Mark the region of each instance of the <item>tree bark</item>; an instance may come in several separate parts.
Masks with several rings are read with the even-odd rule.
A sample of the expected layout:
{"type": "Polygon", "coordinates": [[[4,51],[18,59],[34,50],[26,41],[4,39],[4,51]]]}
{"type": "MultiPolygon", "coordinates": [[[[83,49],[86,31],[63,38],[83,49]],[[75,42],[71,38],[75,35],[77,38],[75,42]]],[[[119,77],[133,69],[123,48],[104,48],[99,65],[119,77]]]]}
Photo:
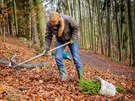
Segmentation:
{"type": "MultiPolygon", "coordinates": [[[[35,12],[33,8],[31,11],[32,16],[31,14],[31,23],[32,27],[31,25],[32,29],[31,27],[32,33],[32,43],[35,44],[39,44],[39,39],[37,30],[37,26],[35,16],[35,12]]],[[[32,7],[33,7],[33,6],[32,5],[32,7]]]]}
{"type": "MultiPolygon", "coordinates": [[[[116,26],[118,37],[118,44],[119,56],[119,61],[123,60],[122,59],[122,56],[121,51],[122,53],[121,48],[121,40],[119,28],[118,15],[118,10],[116,8],[115,14],[116,26]]],[[[117,8],[118,3],[117,5],[117,0],[115,0],[115,5],[117,8]]]]}
{"type": "Polygon", "coordinates": [[[83,30],[82,23],[82,18],[81,5],[81,0],[78,0],[79,13],[79,22],[80,28],[80,32],[82,36],[80,37],[82,37],[81,40],[81,46],[83,46],[83,33],[82,28],[83,30]]]}
{"type": "Polygon", "coordinates": [[[6,31],[5,33],[6,27],[5,29],[6,23],[4,13],[4,0],[2,0],[2,11],[1,9],[2,13],[2,16],[3,14],[2,19],[2,26],[3,32],[2,30],[3,34],[3,42],[5,42],[6,41],[5,36],[6,31]]]}
{"type": "Polygon", "coordinates": [[[110,32],[111,34],[110,29],[110,7],[111,9],[110,4],[110,0],[108,0],[107,3],[107,29],[108,43],[108,57],[111,57],[111,35],[110,32]]]}
{"type": "Polygon", "coordinates": [[[44,37],[46,26],[45,12],[44,9],[42,2],[42,0],[36,0],[37,12],[38,26],[39,24],[38,28],[40,43],[41,47],[43,47],[44,43],[44,37]]]}
{"type": "Polygon", "coordinates": [[[17,16],[17,12],[16,14],[17,11],[16,4],[15,0],[13,0],[13,2],[14,14],[15,25],[16,35],[18,35],[18,25],[17,16]]]}
{"type": "Polygon", "coordinates": [[[132,8],[131,4],[131,0],[127,0],[128,11],[128,15],[129,27],[129,33],[131,33],[132,47],[132,59],[133,61],[132,66],[135,67],[135,38],[134,25],[134,21],[131,11],[131,6],[132,8]]]}
{"type": "Polygon", "coordinates": [[[73,0],[73,3],[74,15],[75,20],[77,20],[77,17],[76,14],[77,16],[76,11],[77,13],[76,8],[76,0],[73,0]]]}
{"type": "Polygon", "coordinates": [[[104,54],[103,39],[102,30],[102,25],[101,27],[102,23],[102,10],[100,10],[101,8],[101,6],[98,1],[97,7],[98,19],[98,30],[100,38],[100,42],[101,54],[104,54]]]}
{"type": "MultiPolygon", "coordinates": [[[[93,18],[91,13],[92,13],[91,7],[90,0],[87,0],[89,12],[89,17],[90,21],[89,32],[90,36],[89,39],[90,44],[90,48],[93,52],[93,46],[94,48],[93,42],[94,44],[93,40],[93,36],[94,38],[93,33],[93,20],[92,22],[93,18]]],[[[92,7],[93,7],[93,6],[92,5],[92,7]]]]}
{"type": "Polygon", "coordinates": [[[13,12],[13,2],[14,1],[10,0],[10,10],[11,14],[9,16],[9,25],[10,29],[9,27],[10,31],[10,35],[13,35],[14,34],[13,30],[13,26],[14,20],[13,22],[14,17],[13,12]]]}

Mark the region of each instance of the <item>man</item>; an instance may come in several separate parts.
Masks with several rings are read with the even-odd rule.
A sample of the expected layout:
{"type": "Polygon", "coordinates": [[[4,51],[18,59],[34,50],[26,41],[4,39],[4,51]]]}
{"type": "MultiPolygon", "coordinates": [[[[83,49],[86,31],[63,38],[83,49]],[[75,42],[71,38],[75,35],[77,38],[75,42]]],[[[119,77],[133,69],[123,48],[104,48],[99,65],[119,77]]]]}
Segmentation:
{"type": "MultiPolygon", "coordinates": [[[[56,13],[55,11],[51,13],[49,18],[51,19],[47,22],[47,25],[45,37],[45,49],[44,53],[47,54],[48,49],[49,50],[52,40],[53,35],[57,36],[56,37],[56,46],[59,46],[65,43],[70,41],[70,45],[69,43],[68,46],[71,52],[78,75],[78,77],[80,80],[83,76],[83,70],[78,50],[78,36],[79,26],[73,18],[69,16],[65,15],[60,15],[57,11],[56,13]]],[[[67,46],[63,46],[63,47],[56,50],[56,54],[55,58],[58,68],[61,79],[61,81],[66,81],[67,77],[66,72],[66,68],[63,62],[63,55],[62,57],[65,47],[67,46]]]]}

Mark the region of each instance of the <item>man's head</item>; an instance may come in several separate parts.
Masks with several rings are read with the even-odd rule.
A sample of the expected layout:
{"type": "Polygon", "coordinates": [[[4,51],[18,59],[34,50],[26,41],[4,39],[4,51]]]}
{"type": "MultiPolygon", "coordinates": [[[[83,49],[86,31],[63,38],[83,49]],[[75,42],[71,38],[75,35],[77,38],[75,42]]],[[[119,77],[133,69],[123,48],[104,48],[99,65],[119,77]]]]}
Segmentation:
{"type": "Polygon", "coordinates": [[[50,22],[51,26],[55,26],[59,24],[61,16],[60,15],[58,12],[53,11],[52,13],[51,11],[50,18],[50,22]]]}

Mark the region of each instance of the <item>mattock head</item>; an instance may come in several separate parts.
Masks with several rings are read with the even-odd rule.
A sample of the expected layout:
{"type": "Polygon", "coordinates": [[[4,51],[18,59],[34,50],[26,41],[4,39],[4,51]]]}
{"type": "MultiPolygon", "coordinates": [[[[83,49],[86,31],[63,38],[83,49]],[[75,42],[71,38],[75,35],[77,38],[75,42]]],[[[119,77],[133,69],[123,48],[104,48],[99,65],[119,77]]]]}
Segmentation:
{"type": "Polygon", "coordinates": [[[10,60],[9,66],[13,67],[17,65],[17,56],[15,55],[13,56],[12,57],[10,60]]]}

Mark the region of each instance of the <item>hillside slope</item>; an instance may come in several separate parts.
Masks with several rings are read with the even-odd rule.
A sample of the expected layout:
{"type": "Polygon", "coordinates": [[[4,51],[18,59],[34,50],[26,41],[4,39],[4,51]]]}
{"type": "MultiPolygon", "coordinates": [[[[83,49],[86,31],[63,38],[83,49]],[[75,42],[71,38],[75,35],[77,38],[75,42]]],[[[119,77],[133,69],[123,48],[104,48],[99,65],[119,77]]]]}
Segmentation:
{"type": "MultiPolygon", "coordinates": [[[[124,87],[125,91],[123,94],[117,93],[114,97],[98,95],[86,95],[79,91],[79,89],[77,81],[77,75],[73,62],[67,61],[69,60],[64,60],[65,63],[67,68],[68,78],[67,82],[61,82],[59,79],[58,69],[57,69],[54,58],[50,56],[44,56],[40,58],[30,62],[30,63],[42,61],[47,61],[51,63],[51,67],[44,67],[40,68],[38,67],[34,69],[30,70],[25,69],[17,70],[12,69],[7,66],[3,65],[0,64],[0,99],[5,99],[15,101],[15,100],[20,101],[72,101],[97,101],[102,100],[100,101],[111,100],[120,100],[118,101],[125,100],[129,100],[133,101],[135,98],[135,81],[131,78],[124,76],[119,76],[112,74],[108,71],[101,71],[86,64],[85,63],[83,67],[84,69],[84,78],[87,79],[91,79],[97,76],[99,76],[105,80],[109,81],[115,85],[119,85],[123,87],[124,87]]],[[[6,42],[2,42],[2,38],[0,35],[0,59],[9,60],[14,54],[18,55],[18,62],[22,61],[36,55],[36,54],[35,50],[27,48],[27,45],[23,45],[23,43],[18,40],[19,39],[7,37],[6,42]]]]}

